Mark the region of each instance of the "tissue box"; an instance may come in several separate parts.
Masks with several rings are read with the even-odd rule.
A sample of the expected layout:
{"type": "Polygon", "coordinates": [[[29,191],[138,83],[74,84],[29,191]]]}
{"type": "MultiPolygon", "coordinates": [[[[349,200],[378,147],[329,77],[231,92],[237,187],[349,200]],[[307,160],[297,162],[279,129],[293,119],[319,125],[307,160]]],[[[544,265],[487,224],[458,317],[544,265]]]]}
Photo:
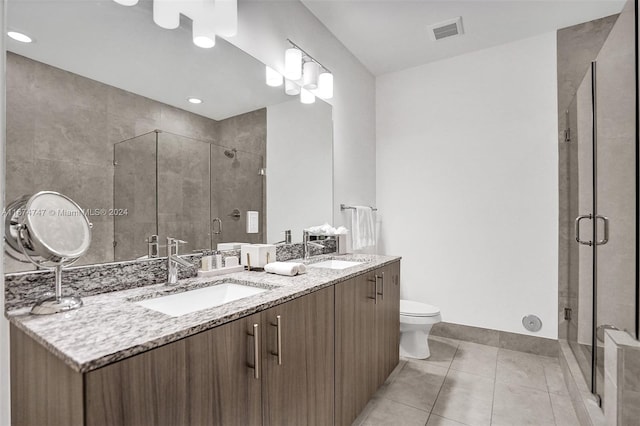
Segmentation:
{"type": "Polygon", "coordinates": [[[217,250],[221,251],[224,250],[237,250],[241,248],[241,246],[246,244],[248,243],[236,242],[228,242],[224,243],[218,243],[217,246],[217,250]]]}
{"type": "Polygon", "coordinates": [[[251,267],[252,268],[263,268],[267,263],[276,262],[276,246],[272,244],[247,244],[241,246],[241,261],[242,265],[251,267]]]}

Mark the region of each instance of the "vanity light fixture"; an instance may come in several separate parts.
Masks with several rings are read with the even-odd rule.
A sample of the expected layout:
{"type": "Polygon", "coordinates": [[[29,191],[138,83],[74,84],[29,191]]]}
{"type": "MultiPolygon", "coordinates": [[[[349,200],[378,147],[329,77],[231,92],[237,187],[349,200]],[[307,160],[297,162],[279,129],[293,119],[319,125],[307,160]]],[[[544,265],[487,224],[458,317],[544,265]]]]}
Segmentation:
{"type": "Polygon", "coordinates": [[[266,66],[266,84],[271,87],[278,87],[282,85],[284,79],[282,75],[272,68],[268,66],[266,66]]]}
{"type": "MultiPolygon", "coordinates": [[[[181,14],[189,17],[192,21],[192,38],[195,45],[202,48],[214,48],[216,34],[227,37],[231,37],[237,34],[237,0],[193,0],[189,1],[171,0],[153,0],[153,20],[159,26],[166,29],[174,29],[179,27],[181,14]]],[[[135,6],[139,0],[113,0],[119,4],[126,6],[135,6]]]]}
{"type": "MultiPolygon", "coordinates": [[[[333,75],[327,68],[292,41],[287,39],[291,47],[285,51],[285,93],[288,95],[300,95],[301,102],[308,104],[315,102],[316,95],[322,99],[331,99],[333,96],[333,75]]],[[[269,72],[269,66],[266,71],[269,72]]]]}
{"type": "Polygon", "coordinates": [[[27,35],[19,32],[13,31],[8,31],[7,34],[9,37],[16,41],[24,43],[29,43],[33,42],[33,39],[27,35]]]}
{"type": "Polygon", "coordinates": [[[300,102],[304,104],[313,104],[315,101],[315,95],[313,94],[309,91],[303,88],[302,87],[300,94],[300,102]]]}
{"type": "Polygon", "coordinates": [[[193,97],[190,97],[187,99],[189,103],[196,104],[201,104],[203,101],[201,99],[193,97]]]}

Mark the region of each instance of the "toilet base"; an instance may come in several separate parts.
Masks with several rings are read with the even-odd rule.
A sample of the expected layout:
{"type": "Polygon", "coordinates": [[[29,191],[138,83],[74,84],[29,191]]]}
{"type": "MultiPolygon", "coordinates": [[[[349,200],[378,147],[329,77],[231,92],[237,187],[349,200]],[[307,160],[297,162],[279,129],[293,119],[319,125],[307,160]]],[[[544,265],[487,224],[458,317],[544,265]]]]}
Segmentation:
{"type": "Polygon", "coordinates": [[[430,325],[427,330],[424,328],[416,330],[402,331],[400,338],[400,356],[408,358],[421,359],[426,359],[430,357],[430,352],[428,344],[428,337],[431,327],[430,325]]]}

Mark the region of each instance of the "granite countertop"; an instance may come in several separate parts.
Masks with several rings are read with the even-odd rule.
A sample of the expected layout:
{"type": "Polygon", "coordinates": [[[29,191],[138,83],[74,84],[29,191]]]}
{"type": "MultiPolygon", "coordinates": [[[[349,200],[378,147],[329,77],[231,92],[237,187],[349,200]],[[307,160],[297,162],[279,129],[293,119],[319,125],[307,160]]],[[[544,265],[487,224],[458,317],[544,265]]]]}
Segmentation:
{"type": "Polygon", "coordinates": [[[9,321],[61,359],[74,370],[83,373],[102,367],[109,364],[271,307],[311,292],[340,282],[400,259],[396,256],[350,254],[314,256],[307,264],[329,259],[361,261],[362,264],[342,270],[335,270],[323,268],[307,268],[307,274],[290,277],[252,271],[239,272],[215,277],[184,279],[174,286],[160,284],[101,294],[83,298],[84,306],[76,310],[58,314],[37,316],[29,314],[30,308],[18,309],[5,313],[9,321]],[[175,317],[142,307],[133,302],[149,298],[213,285],[222,281],[230,281],[270,289],[262,293],[215,307],[175,317]]]}

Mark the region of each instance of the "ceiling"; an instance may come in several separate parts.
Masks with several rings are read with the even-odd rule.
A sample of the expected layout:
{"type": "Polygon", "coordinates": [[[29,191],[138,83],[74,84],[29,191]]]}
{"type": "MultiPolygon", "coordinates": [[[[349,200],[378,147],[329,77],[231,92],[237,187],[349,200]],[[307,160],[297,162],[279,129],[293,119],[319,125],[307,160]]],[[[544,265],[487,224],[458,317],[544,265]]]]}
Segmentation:
{"type": "Polygon", "coordinates": [[[536,1],[516,0],[489,1],[481,0],[464,1],[454,0],[442,1],[420,0],[300,0],[375,76],[413,67],[431,62],[541,34],[620,12],[625,2],[621,0],[594,0],[590,1],[572,0],[540,0],[536,1]],[[464,35],[433,42],[428,35],[428,25],[448,20],[462,15],[464,35]]]}
{"type": "Polygon", "coordinates": [[[55,0],[15,0],[7,3],[7,28],[26,33],[35,39],[35,43],[25,44],[7,38],[7,50],[21,55],[191,112],[217,120],[291,100],[282,89],[267,86],[264,79],[265,69],[262,63],[219,37],[213,49],[203,49],[193,45],[190,20],[183,19],[179,28],[172,30],[162,29],[153,22],[151,2],[144,0],[134,7],[121,6],[112,0],[83,1],[55,0]],[[204,100],[197,106],[187,102],[187,98],[192,96],[204,100]]]}

